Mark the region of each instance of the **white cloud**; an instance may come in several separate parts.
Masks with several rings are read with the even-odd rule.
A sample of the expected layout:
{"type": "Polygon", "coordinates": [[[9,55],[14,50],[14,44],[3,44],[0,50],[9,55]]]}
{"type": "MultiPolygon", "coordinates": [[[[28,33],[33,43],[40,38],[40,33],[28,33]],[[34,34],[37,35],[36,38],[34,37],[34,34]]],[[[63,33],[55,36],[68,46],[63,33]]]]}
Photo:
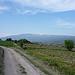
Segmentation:
{"type": "Polygon", "coordinates": [[[32,10],[32,14],[42,13],[46,13],[46,11],[44,10],[37,9],[33,11],[32,10]]]}
{"type": "MultiPolygon", "coordinates": [[[[11,1],[21,5],[21,6],[25,7],[26,6],[35,8],[44,9],[48,10],[52,12],[59,12],[66,11],[75,10],[75,0],[11,0],[11,1]]],[[[8,1],[9,1],[10,0],[8,0],[8,1]]]]}
{"type": "Polygon", "coordinates": [[[36,14],[40,12],[41,13],[46,13],[46,11],[45,10],[41,10],[37,9],[33,10],[29,9],[30,10],[25,9],[27,10],[16,9],[17,11],[17,13],[22,14],[36,14]]]}
{"type": "Polygon", "coordinates": [[[1,33],[0,36],[0,38],[12,35],[12,34],[5,33],[1,33]]]}
{"type": "Polygon", "coordinates": [[[5,6],[0,6],[0,11],[9,10],[9,7],[5,6]]]}
{"type": "Polygon", "coordinates": [[[0,5],[0,10],[8,10],[10,6],[12,10],[13,9],[21,9],[21,10],[22,11],[17,10],[20,14],[21,11],[24,13],[22,14],[26,14],[30,13],[35,14],[39,12],[43,13],[52,12],[61,12],[75,10],[75,0],[0,0],[0,4],[2,5],[6,5],[5,4],[7,5],[3,7],[1,6],[0,5]],[[10,4],[9,5],[9,3],[10,3],[10,4]],[[7,6],[9,7],[6,7],[7,6]],[[33,10],[34,9],[36,10],[33,10]]]}
{"type": "Polygon", "coordinates": [[[0,14],[1,14],[5,13],[3,12],[9,10],[9,7],[5,6],[0,6],[0,14]]]}
{"type": "Polygon", "coordinates": [[[59,19],[61,20],[56,20],[56,22],[55,22],[58,27],[70,28],[71,28],[75,27],[75,23],[67,22],[63,20],[59,19]]]}
{"type": "Polygon", "coordinates": [[[32,13],[32,11],[30,10],[25,10],[21,13],[24,14],[32,13]]]}

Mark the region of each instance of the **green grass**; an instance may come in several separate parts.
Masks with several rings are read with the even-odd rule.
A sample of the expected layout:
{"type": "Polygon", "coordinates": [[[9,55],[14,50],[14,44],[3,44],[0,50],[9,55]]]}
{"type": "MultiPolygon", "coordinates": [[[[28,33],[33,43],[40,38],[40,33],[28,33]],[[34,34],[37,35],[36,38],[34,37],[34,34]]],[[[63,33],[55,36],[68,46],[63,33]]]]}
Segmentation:
{"type": "Polygon", "coordinates": [[[11,41],[0,41],[0,46],[11,47],[15,47],[14,43],[11,41]]]}
{"type": "Polygon", "coordinates": [[[24,67],[20,64],[19,65],[21,69],[22,74],[28,75],[27,74],[27,72],[26,72],[24,67]]]}
{"type": "Polygon", "coordinates": [[[4,75],[4,51],[0,46],[0,75],[4,75]]]}
{"type": "Polygon", "coordinates": [[[29,48],[24,51],[28,52],[26,53],[34,57],[39,60],[43,61],[44,65],[51,67],[53,67],[59,71],[59,72],[64,74],[67,75],[75,75],[75,52],[73,52],[66,50],[59,49],[55,49],[45,48],[47,47],[43,48],[37,46],[37,48],[36,48],[32,46],[33,47],[29,46],[27,47],[29,48]]]}

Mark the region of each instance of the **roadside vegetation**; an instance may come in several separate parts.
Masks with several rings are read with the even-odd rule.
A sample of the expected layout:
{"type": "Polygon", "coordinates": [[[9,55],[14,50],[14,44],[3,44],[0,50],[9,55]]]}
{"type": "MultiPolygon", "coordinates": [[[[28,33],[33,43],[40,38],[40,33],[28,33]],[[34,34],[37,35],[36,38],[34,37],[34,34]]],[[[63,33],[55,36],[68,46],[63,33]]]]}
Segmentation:
{"type": "Polygon", "coordinates": [[[11,47],[15,47],[14,43],[11,41],[0,41],[0,46],[11,47]]]}
{"type": "Polygon", "coordinates": [[[4,75],[4,51],[0,46],[0,75],[4,75]]]}
{"type": "Polygon", "coordinates": [[[16,44],[20,46],[20,47],[24,49],[25,48],[25,44],[29,43],[27,44],[31,43],[31,42],[25,39],[21,39],[17,41],[16,40],[16,44]]]}
{"type": "Polygon", "coordinates": [[[34,60],[38,60],[44,63],[43,64],[42,66],[45,65],[47,68],[48,66],[48,71],[44,69],[41,68],[43,67],[36,65],[36,63],[35,63],[27,57],[25,56],[23,55],[25,54],[20,53],[17,49],[17,53],[18,52],[23,56],[29,60],[31,62],[37,67],[41,69],[42,71],[48,75],[50,75],[49,70],[52,69],[54,71],[59,71],[60,73],[60,75],[75,75],[75,50],[71,49],[74,48],[74,42],[71,40],[65,40],[63,45],[60,45],[62,46],[52,44],[50,45],[44,44],[32,43],[29,41],[25,39],[16,40],[12,40],[10,37],[10,39],[6,39],[6,41],[0,41],[0,45],[2,46],[11,47],[17,47],[15,48],[20,49],[28,55],[29,55],[34,58],[36,59],[34,60]]]}
{"type": "Polygon", "coordinates": [[[28,43],[32,43],[31,42],[25,39],[15,40],[10,39],[12,38],[7,38],[5,41],[1,40],[0,41],[0,46],[11,47],[16,47],[17,45],[24,49],[25,48],[24,45],[28,43]]]}
{"type": "Polygon", "coordinates": [[[36,58],[35,59],[41,60],[44,64],[45,65],[53,69],[54,70],[58,69],[57,70],[62,74],[69,75],[75,75],[75,52],[70,51],[62,49],[58,49],[54,48],[53,50],[53,48],[49,48],[45,46],[40,47],[38,44],[37,46],[33,44],[27,44],[26,47],[27,45],[27,49],[24,51],[28,53],[27,54],[32,56],[36,58]]]}

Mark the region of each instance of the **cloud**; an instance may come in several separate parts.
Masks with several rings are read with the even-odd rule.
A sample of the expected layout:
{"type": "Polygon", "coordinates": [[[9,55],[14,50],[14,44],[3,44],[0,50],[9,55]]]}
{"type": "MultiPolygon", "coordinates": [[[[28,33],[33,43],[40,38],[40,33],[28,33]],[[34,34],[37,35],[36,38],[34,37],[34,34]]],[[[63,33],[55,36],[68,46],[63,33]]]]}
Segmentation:
{"type": "MultiPolygon", "coordinates": [[[[0,3],[1,5],[1,2],[4,6],[5,5],[5,3],[8,7],[6,7],[5,6],[3,7],[0,6],[0,10],[6,10],[10,8],[7,8],[10,7],[12,8],[10,9],[17,9],[21,9],[25,15],[26,14],[30,13],[35,14],[41,12],[41,13],[54,12],[61,12],[75,10],[75,0],[1,0],[0,3]],[[34,9],[36,10],[33,10],[34,9]],[[43,10],[45,11],[42,11],[43,10]]],[[[19,12],[20,14],[20,11],[18,10],[19,12]]]]}
{"type": "Polygon", "coordinates": [[[0,36],[0,38],[12,35],[12,34],[5,33],[1,33],[0,36]]]}
{"type": "Polygon", "coordinates": [[[32,11],[30,10],[25,10],[21,13],[24,14],[32,13],[32,11]]]}
{"type": "Polygon", "coordinates": [[[1,14],[5,13],[3,12],[9,10],[9,7],[5,6],[0,6],[0,14],[1,14]]]}
{"type": "Polygon", "coordinates": [[[33,10],[29,9],[30,10],[25,9],[27,10],[16,9],[19,14],[33,14],[42,13],[46,13],[46,11],[45,10],[41,10],[37,9],[33,10]]]}
{"type": "Polygon", "coordinates": [[[7,1],[11,1],[20,5],[24,7],[28,6],[29,7],[37,8],[41,9],[45,9],[52,12],[61,12],[66,11],[75,10],[75,0],[9,0],[7,1]]]}
{"type": "Polygon", "coordinates": [[[58,27],[68,28],[72,28],[75,27],[75,23],[67,22],[63,20],[59,19],[61,20],[56,20],[56,22],[55,22],[58,27]]]}
{"type": "Polygon", "coordinates": [[[5,6],[0,6],[0,11],[9,10],[9,7],[5,6]]]}

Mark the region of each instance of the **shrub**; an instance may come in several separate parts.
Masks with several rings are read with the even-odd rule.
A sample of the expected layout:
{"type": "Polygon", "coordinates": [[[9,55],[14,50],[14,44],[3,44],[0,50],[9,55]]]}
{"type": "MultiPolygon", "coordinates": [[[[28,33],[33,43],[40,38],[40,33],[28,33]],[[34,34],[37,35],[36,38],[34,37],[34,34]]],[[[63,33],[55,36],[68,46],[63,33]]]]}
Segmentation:
{"type": "Polygon", "coordinates": [[[73,50],[71,49],[74,48],[74,44],[73,40],[67,40],[63,41],[65,42],[65,49],[66,47],[69,51],[73,50]]]}
{"type": "Polygon", "coordinates": [[[11,38],[7,38],[6,41],[12,41],[12,39],[11,38]]]}

